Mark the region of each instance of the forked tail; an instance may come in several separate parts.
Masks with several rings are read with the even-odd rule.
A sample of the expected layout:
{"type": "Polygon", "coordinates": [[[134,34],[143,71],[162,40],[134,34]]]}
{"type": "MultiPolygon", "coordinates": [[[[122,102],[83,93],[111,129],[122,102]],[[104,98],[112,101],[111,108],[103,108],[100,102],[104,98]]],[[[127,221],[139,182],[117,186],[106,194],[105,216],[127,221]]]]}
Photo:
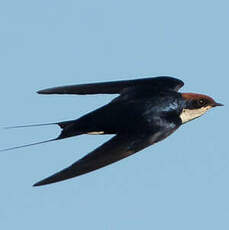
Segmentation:
{"type": "MultiPolygon", "coordinates": [[[[75,122],[73,121],[62,121],[64,122],[50,123],[41,124],[23,125],[15,126],[5,127],[5,129],[12,129],[21,128],[34,127],[45,126],[54,125],[58,125],[62,130],[59,136],[55,138],[38,142],[22,145],[8,148],[2,149],[1,148],[0,152],[12,150],[22,148],[41,144],[58,140],[73,136],[74,135],[63,135],[65,128],[69,126],[75,122]]],[[[80,133],[79,134],[75,134],[75,135],[79,135],[80,133]]]]}

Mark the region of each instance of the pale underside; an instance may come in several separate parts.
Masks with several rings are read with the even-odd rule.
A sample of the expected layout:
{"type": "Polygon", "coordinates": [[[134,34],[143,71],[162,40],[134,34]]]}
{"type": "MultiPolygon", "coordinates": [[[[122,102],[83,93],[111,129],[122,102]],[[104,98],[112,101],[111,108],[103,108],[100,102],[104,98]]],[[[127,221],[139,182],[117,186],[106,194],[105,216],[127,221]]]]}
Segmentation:
{"type": "Polygon", "coordinates": [[[198,109],[183,109],[182,113],[180,115],[181,121],[182,119],[182,124],[192,120],[199,117],[208,111],[211,107],[212,106],[205,106],[207,107],[203,107],[198,109]]]}

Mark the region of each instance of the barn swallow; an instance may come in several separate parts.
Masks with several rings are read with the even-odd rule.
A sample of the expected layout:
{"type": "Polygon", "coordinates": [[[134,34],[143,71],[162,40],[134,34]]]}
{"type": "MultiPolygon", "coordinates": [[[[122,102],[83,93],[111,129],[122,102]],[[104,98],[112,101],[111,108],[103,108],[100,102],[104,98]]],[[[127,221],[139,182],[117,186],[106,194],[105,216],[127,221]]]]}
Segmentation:
{"type": "Polygon", "coordinates": [[[178,91],[184,84],[181,80],[170,77],[155,77],[149,78],[121,81],[74,85],[51,88],[38,91],[39,94],[76,94],[80,95],[91,94],[119,94],[119,96],[106,105],[99,108],[79,118],[74,120],[52,123],[57,125],[62,129],[60,135],[56,138],[45,142],[67,138],[84,134],[116,134],[111,139],[70,166],[55,174],[34,184],[34,186],[38,186],[45,185],[69,179],[95,170],[125,158],[147,147],[164,139],[170,135],[183,124],[201,116],[210,109],[217,106],[223,105],[215,102],[211,97],[201,94],[189,93],[179,93],[178,91]]]}

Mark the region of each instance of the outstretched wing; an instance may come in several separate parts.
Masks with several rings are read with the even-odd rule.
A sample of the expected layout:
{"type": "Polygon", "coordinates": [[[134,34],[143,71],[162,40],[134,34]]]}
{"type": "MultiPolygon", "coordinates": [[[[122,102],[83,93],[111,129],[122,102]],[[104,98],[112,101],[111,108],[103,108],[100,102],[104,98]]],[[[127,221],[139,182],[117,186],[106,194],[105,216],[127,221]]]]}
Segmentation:
{"type": "Polygon", "coordinates": [[[144,88],[145,88],[149,89],[150,87],[160,89],[164,89],[177,91],[185,84],[180,80],[175,78],[169,77],[155,77],[153,78],[148,78],[131,80],[119,81],[109,82],[95,83],[87,84],[73,85],[51,88],[50,88],[38,91],[39,94],[77,94],[81,95],[88,94],[122,94],[126,89],[131,88],[140,88],[144,90],[144,88]]]}
{"type": "MultiPolygon", "coordinates": [[[[119,134],[115,136],[101,146],[96,149],[70,166],[59,172],[33,185],[37,186],[49,184],[61,181],[75,177],[87,173],[105,166],[120,160],[131,155],[164,138],[165,139],[165,133],[158,132],[153,135],[139,134],[119,134]]],[[[174,130],[170,130],[166,135],[171,134],[174,130]]]]}

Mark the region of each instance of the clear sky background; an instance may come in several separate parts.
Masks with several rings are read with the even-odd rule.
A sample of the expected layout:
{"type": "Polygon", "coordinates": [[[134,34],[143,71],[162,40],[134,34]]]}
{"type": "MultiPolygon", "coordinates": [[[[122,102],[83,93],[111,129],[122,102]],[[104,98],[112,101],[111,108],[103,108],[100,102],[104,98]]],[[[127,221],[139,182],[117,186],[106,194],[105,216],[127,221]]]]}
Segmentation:
{"type": "MultiPolygon", "coordinates": [[[[89,174],[64,182],[42,187],[32,187],[32,184],[66,167],[110,138],[109,136],[83,136],[23,149],[0,153],[0,228],[5,230],[20,229],[56,229],[80,229],[117,230],[136,229],[178,230],[229,229],[229,164],[228,141],[228,97],[229,22],[228,1],[186,1],[170,0],[151,1],[89,0],[75,1],[50,1],[9,0],[0,2],[0,86],[1,110],[0,127],[23,124],[43,123],[74,119],[92,110],[109,102],[114,96],[108,95],[83,96],[37,95],[36,90],[60,85],[139,78],[149,76],[170,75],[182,79],[186,84],[180,91],[206,93],[226,106],[214,109],[202,117],[183,126],[167,139],[124,160],[89,174]]],[[[0,129],[2,148],[43,140],[54,137],[59,133],[58,127],[46,127],[9,130],[0,129]]]]}

